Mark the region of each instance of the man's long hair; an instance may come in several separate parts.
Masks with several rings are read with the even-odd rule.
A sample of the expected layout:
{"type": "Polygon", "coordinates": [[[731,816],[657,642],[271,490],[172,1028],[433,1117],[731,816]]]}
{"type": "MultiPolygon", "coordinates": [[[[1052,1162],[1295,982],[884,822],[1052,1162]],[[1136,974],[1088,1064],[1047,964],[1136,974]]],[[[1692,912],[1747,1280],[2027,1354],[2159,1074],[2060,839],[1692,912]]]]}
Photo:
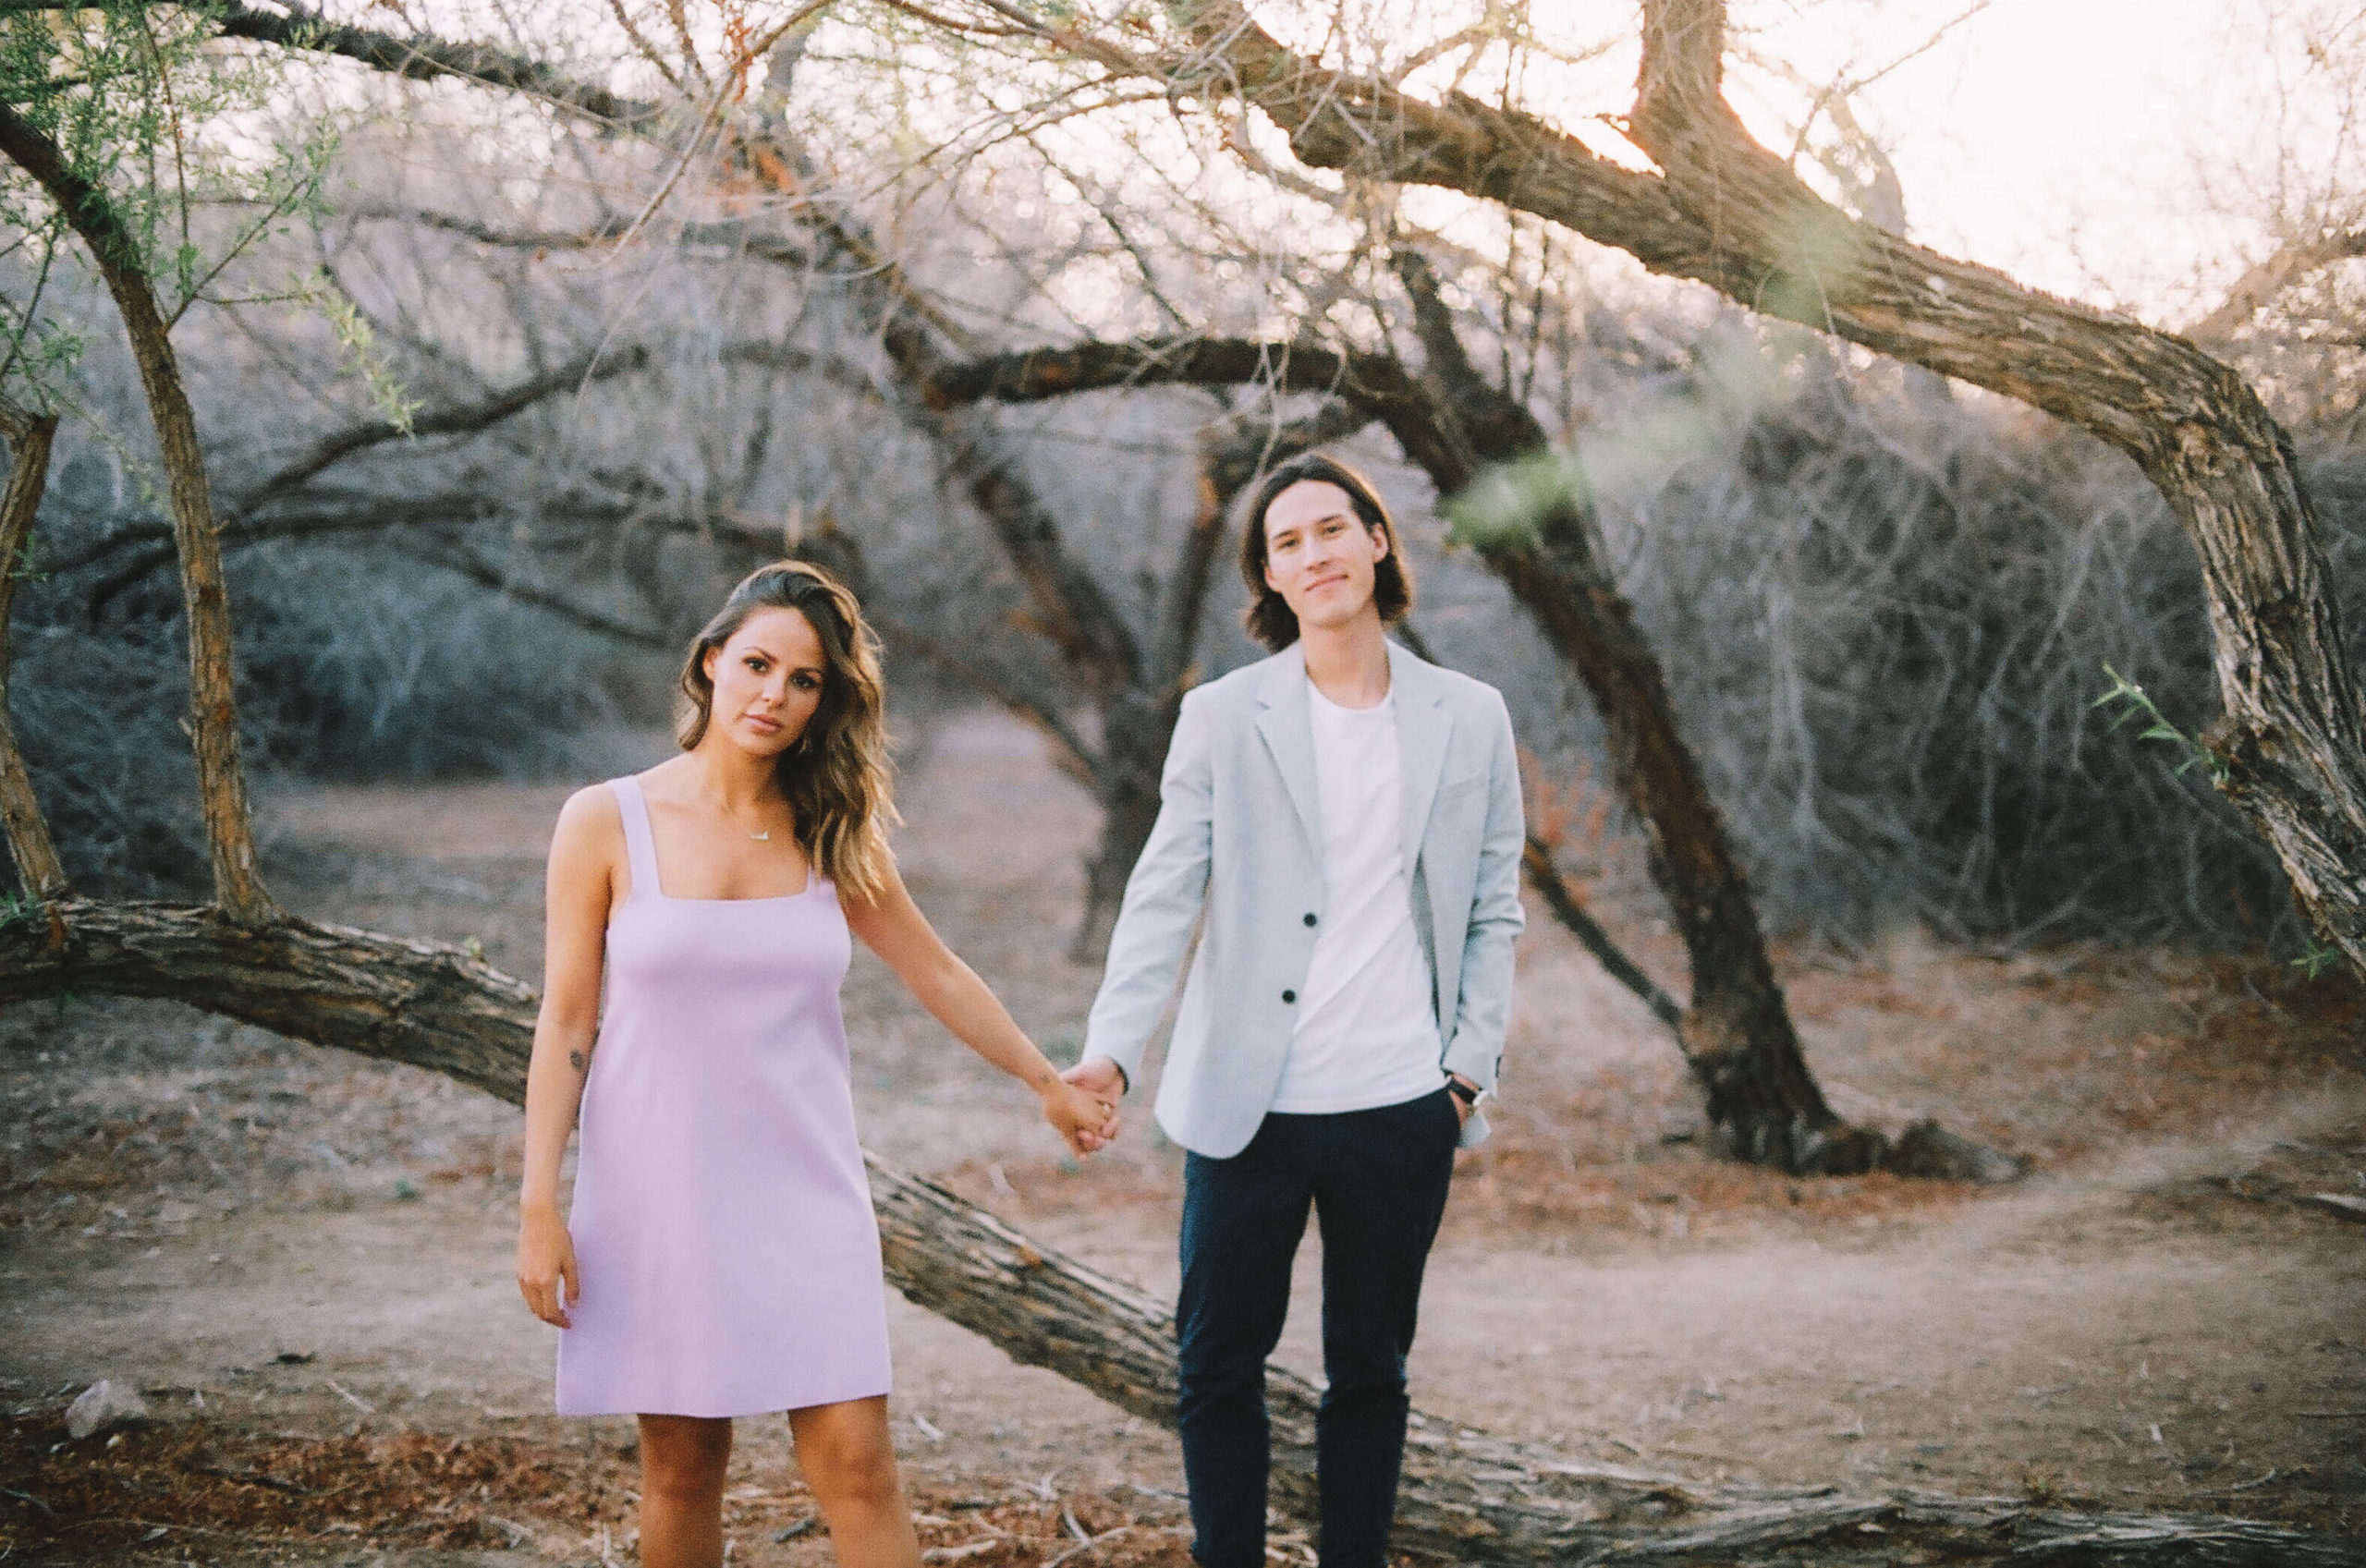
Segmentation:
{"type": "Polygon", "coordinates": [[[1384,625],[1395,625],[1411,610],[1414,585],[1397,533],[1375,488],[1364,475],[1339,460],[1320,453],[1305,453],[1278,466],[1264,479],[1248,507],[1240,546],[1239,565],[1251,600],[1243,618],[1250,634],[1270,650],[1279,652],[1300,638],[1299,622],[1282,596],[1264,581],[1267,560],[1266,514],[1274,501],[1288,487],[1306,480],[1335,485],[1349,497],[1353,510],[1365,528],[1385,541],[1388,553],[1375,565],[1374,602],[1384,625]]]}

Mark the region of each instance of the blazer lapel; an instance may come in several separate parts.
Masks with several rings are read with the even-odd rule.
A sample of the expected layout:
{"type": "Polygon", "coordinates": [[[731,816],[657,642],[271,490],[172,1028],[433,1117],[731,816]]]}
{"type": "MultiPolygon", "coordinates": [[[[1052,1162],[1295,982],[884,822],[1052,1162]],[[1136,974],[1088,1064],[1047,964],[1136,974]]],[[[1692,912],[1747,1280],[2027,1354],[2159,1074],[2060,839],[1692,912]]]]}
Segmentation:
{"type": "Polygon", "coordinates": [[[1389,645],[1392,689],[1396,700],[1400,761],[1401,823],[1399,839],[1409,879],[1417,864],[1427,820],[1445,763],[1453,726],[1439,684],[1432,680],[1430,666],[1392,641],[1389,645]]]}
{"type": "Polygon", "coordinates": [[[1270,661],[1257,697],[1262,709],[1256,725],[1283,781],[1317,864],[1321,864],[1322,840],[1303,647],[1295,644],[1270,661]]]}

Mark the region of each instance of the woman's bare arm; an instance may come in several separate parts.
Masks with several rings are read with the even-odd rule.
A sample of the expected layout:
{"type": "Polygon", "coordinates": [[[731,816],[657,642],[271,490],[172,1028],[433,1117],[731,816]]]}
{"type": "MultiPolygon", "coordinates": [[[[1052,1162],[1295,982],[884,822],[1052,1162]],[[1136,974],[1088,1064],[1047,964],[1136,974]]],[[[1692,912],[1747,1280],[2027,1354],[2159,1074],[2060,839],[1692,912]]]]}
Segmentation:
{"type": "Polygon", "coordinates": [[[1029,1085],[1043,1101],[1046,1117],[1078,1153],[1090,1153],[1101,1148],[1109,1107],[1103,1100],[1063,1081],[1054,1066],[1018,1027],[991,990],[942,940],[915,904],[891,863],[886,886],[876,900],[846,904],[848,928],[888,965],[933,1017],[983,1059],[1029,1085]]]}
{"type": "Polygon", "coordinates": [[[562,810],[554,838],[547,872],[544,985],[528,1073],[518,1267],[520,1292],[539,1318],[564,1328],[580,1288],[573,1249],[558,1207],[559,1175],[567,1139],[575,1124],[597,1025],[607,921],[616,892],[616,846],[622,842],[621,818],[612,791],[597,786],[576,793],[562,810]]]}

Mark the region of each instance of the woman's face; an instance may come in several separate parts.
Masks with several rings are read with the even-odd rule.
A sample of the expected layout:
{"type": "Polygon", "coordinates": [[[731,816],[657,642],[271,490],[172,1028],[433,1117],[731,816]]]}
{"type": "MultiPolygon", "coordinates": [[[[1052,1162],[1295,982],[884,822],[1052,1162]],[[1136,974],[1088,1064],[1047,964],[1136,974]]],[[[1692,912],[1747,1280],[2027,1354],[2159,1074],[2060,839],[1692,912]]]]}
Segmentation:
{"type": "Polygon", "coordinates": [[[708,732],[758,756],[776,757],[799,741],[821,702],[826,680],[826,660],[820,637],[801,610],[766,606],[752,613],[724,644],[707,650],[703,668],[713,688],[708,732]]]}

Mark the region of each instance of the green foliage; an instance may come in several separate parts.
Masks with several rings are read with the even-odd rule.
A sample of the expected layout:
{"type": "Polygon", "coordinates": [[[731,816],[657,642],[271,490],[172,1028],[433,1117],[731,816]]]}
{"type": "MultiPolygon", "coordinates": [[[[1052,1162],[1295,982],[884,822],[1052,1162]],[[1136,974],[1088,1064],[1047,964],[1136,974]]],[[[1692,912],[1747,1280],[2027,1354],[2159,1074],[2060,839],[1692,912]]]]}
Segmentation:
{"type": "MultiPolygon", "coordinates": [[[[0,15],[0,101],[57,145],[71,174],[104,191],[110,209],[96,239],[112,260],[136,267],[153,280],[168,321],[211,293],[227,266],[314,202],[335,140],[324,128],[276,139],[266,117],[280,55],[218,41],[215,0],[160,7],[130,0],[109,0],[86,8],[0,15]]],[[[11,165],[0,166],[0,263],[15,261],[24,273],[0,292],[0,395],[55,407],[63,378],[83,347],[81,333],[43,308],[55,285],[58,257],[70,246],[65,216],[33,181],[11,165]]]]}
{"type": "MultiPolygon", "coordinates": [[[[46,582],[52,574],[42,565],[41,557],[48,542],[44,537],[36,534],[25,541],[18,550],[14,560],[0,564],[9,580],[18,584],[46,582]]],[[[5,929],[6,919],[0,917],[0,929],[5,929]]]]}
{"type": "Polygon", "coordinates": [[[2214,786],[2225,786],[2231,777],[2226,759],[2168,722],[2140,685],[2128,681],[2107,662],[2102,667],[2114,684],[2111,688],[2094,700],[2093,708],[2117,708],[2110,728],[2115,730],[2132,723],[2142,723],[2147,726],[2139,732],[2138,738],[2171,744],[2185,755],[2174,772],[2179,777],[2198,765],[2205,770],[2214,786]]]}
{"type": "Polygon", "coordinates": [[[40,901],[14,890],[0,893],[0,932],[5,932],[19,924],[31,924],[39,918],[42,906],[40,901]]]}
{"type": "Polygon", "coordinates": [[[337,341],[366,386],[373,403],[389,425],[407,437],[412,433],[412,419],[421,403],[409,396],[377,343],[373,328],[354,300],[325,270],[317,270],[297,283],[288,298],[319,309],[330,324],[337,341]]]}
{"type": "Polygon", "coordinates": [[[2303,971],[2307,978],[2315,979],[2326,968],[2342,961],[2345,955],[2339,948],[2319,943],[2311,936],[2306,949],[2300,955],[2291,960],[2291,966],[2303,971]]]}
{"type": "Polygon", "coordinates": [[[1590,493],[1586,473],[1575,459],[1556,452],[1543,452],[1488,468],[1454,498],[1446,507],[1452,542],[1482,550],[1494,543],[1513,543],[1533,539],[1543,517],[1567,505],[1584,506],[1590,493]]]}

